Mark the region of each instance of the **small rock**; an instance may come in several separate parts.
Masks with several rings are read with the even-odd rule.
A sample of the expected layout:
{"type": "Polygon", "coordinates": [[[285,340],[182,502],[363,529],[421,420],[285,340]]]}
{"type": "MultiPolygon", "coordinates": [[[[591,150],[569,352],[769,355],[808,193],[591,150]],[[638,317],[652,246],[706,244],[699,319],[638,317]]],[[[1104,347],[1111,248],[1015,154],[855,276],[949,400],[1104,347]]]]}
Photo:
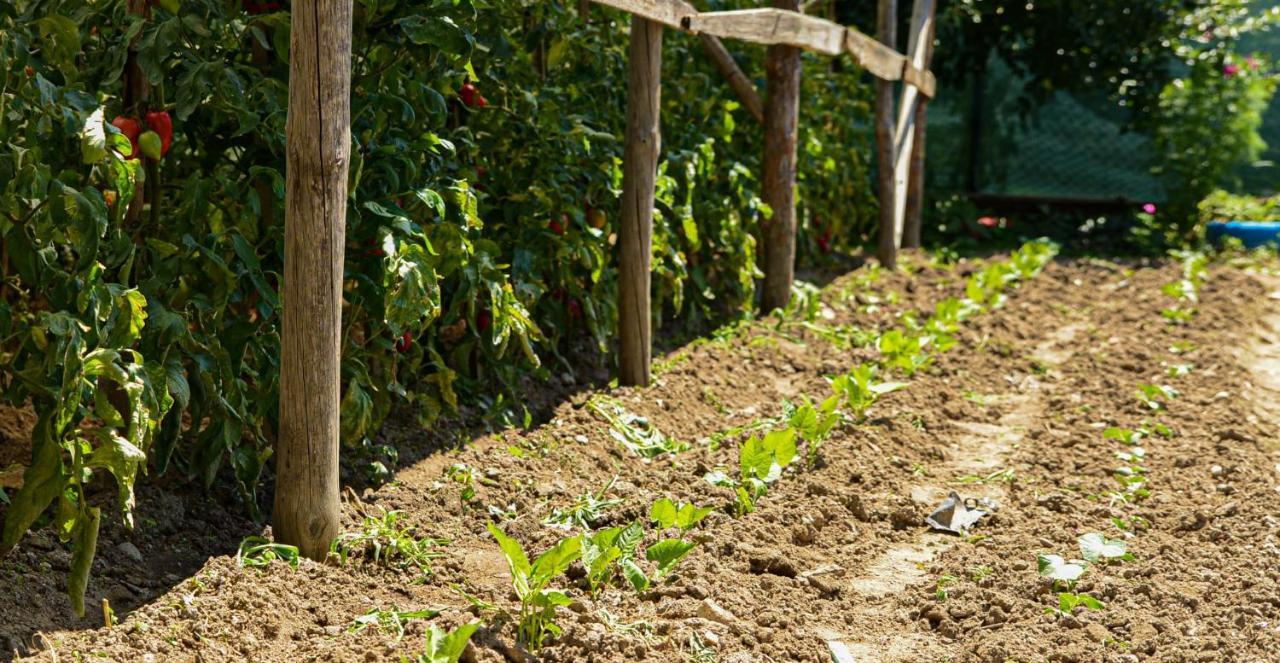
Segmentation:
{"type": "Polygon", "coordinates": [[[137,547],[131,542],[126,541],[119,544],[115,547],[117,552],[129,560],[140,563],[144,562],[145,558],[137,547]]]}
{"type": "Polygon", "coordinates": [[[731,612],[720,606],[709,598],[703,600],[699,605],[698,612],[698,616],[708,620],[728,626],[736,630],[738,627],[738,620],[731,612]]]}
{"type": "Polygon", "coordinates": [[[1096,642],[1101,643],[1112,638],[1110,631],[1104,626],[1098,623],[1089,623],[1085,628],[1086,635],[1096,642]]]}
{"type": "Polygon", "coordinates": [[[590,441],[587,436],[579,434],[574,437],[574,441],[580,444],[586,444],[590,441]]]}

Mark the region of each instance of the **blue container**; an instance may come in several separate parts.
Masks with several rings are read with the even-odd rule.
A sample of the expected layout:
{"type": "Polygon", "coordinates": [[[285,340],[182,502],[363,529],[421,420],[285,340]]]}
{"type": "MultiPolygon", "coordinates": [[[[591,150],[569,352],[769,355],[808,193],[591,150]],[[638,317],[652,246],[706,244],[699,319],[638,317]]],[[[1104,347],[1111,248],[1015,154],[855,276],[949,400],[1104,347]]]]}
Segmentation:
{"type": "Polygon", "coordinates": [[[1206,239],[1211,243],[1217,243],[1225,236],[1237,238],[1248,248],[1254,248],[1268,244],[1280,244],[1280,222],[1268,222],[1214,221],[1208,223],[1206,229],[1206,239]]]}

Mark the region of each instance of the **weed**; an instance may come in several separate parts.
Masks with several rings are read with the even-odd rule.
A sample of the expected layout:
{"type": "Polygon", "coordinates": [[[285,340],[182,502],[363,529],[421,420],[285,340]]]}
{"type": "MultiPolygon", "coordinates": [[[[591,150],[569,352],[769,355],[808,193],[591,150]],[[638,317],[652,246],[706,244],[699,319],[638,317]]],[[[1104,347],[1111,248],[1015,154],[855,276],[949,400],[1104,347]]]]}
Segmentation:
{"type": "Polygon", "coordinates": [[[355,618],[348,630],[351,633],[359,633],[373,626],[382,634],[395,634],[397,641],[403,637],[406,624],[412,621],[420,619],[429,619],[438,615],[441,611],[437,609],[429,609],[409,611],[401,611],[396,605],[388,609],[375,608],[355,618]]]}
{"type": "Polygon", "coordinates": [[[622,499],[610,499],[603,497],[613,485],[616,477],[596,493],[585,493],[581,495],[569,506],[563,509],[557,508],[544,520],[544,524],[567,530],[575,526],[584,531],[592,529],[594,523],[602,518],[605,511],[622,504],[622,499]]]}
{"type": "Polygon", "coordinates": [[[297,568],[299,561],[299,552],[296,546],[275,543],[261,536],[249,536],[242,540],[239,546],[236,557],[238,566],[245,567],[264,568],[277,560],[286,561],[292,568],[297,568]]]}
{"type": "Polygon", "coordinates": [[[381,517],[366,516],[360,531],[343,533],[332,542],[330,548],[331,554],[336,554],[341,564],[345,565],[353,555],[372,563],[404,569],[416,566],[422,574],[431,574],[431,561],[443,555],[435,549],[449,541],[416,537],[416,528],[401,521],[403,513],[395,510],[384,511],[381,517]]]}
{"type": "Polygon", "coordinates": [[[662,433],[645,418],[628,412],[614,400],[598,396],[589,401],[590,409],[610,424],[612,437],[628,450],[648,460],[667,454],[676,454],[689,449],[689,444],[668,437],[662,433]]]}

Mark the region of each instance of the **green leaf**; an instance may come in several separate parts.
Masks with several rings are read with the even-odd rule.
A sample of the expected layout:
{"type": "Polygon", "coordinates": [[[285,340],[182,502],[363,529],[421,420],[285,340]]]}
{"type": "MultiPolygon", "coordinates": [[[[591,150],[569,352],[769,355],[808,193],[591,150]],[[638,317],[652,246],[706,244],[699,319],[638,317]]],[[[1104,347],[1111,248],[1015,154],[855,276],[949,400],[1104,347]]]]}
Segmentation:
{"type": "Polygon", "coordinates": [[[1093,532],[1079,537],[1078,542],[1083,558],[1090,562],[1120,558],[1127,556],[1126,541],[1106,538],[1100,533],[1093,532]]]}
{"type": "Polygon", "coordinates": [[[62,468],[60,447],[51,435],[51,420],[54,412],[46,412],[41,415],[33,429],[32,440],[35,446],[32,464],[24,471],[23,486],[13,498],[5,518],[3,536],[0,542],[0,554],[13,547],[31,525],[62,492],[68,478],[62,468]]]}
{"type": "Polygon", "coordinates": [[[680,560],[684,558],[697,544],[693,542],[680,539],[666,539],[649,546],[646,550],[646,559],[658,564],[658,571],[655,578],[660,578],[668,574],[680,560]]]}
{"type": "Polygon", "coordinates": [[[686,504],[682,504],[677,515],[675,523],[682,531],[686,531],[690,529],[707,517],[710,513],[715,510],[711,507],[696,507],[691,503],[686,504]]]}
{"type": "Polygon", "coordinates": [[[385,320],[393,335],[398,336],[406,331],[421,332],[440,314],[440,291],[437,274],[431,265],[427,245],[402,241],[394,258],[388,261],[385,277],[385,320]]]}
{"type": "Polygon", "coordinates": [[[46,59],[56,66],[70,80],[75,80],[78,69],[75,59],[81,54],[81,44],[79,28],[73,19],[57,14],[49,14],[36,21],[44,49],[43,54],[46,59]]]}
{"type": "Polygon", "coordinates": [[[650,520],[658,524],[659,528],[664,529],[672,527],[676,522],[678,511],[677,506],[669,498],[663,498],[654,502],[650,511],[650,520]]]}
{"type": "Polygon", "coordinates": [[[502,530],[492,523],[487,523],[488,530],[498,543],[509,566],[517,593],[522,599],[529,594],[532,568],[523,549],[519,543],[505,534],[502,530]]]}
{"type": "Polygon", "coordinates": [[[431,625],[427,638],[425,653],[427,663],[456,663],[464,652],[470,639],[479,626],[479,622],[470,622],[459,627],[449,634],[434,626],[431,625]]]}
{"type": "Polygon", "coordinates": [[[569,566],[581,556],[581,536],[574,536],[562,539],[554,546],[539,556],[533,563],[531,569],[531,587],[536,590],[540,589],[552,579],[565,572],[569,566]]]}
{"type": "Polygon", "coordinates": [[[1057,581],[1074,582],[1084,575],[1085,569],[1083,565],[1072,562],[1068,562],[1059,555],[1039,555],[1037,558],[1039,574],[1057,581]]]}
{"type": "Polygon", "coordinates": [[[82,160],[84,164],[94,164],[105,158],[107,154],[107,143],[104,119],[104,107],[99,107],[86,118],[80,133],[80,140],[82,160]]]}
{"type": "Polygon", "coordinates": [[[643,592],[647,590],[650,584],[649,580],[641,568],[632,560],[628,558],[621,559],[620,565],[623,575],[636,592],[643,592]]]}

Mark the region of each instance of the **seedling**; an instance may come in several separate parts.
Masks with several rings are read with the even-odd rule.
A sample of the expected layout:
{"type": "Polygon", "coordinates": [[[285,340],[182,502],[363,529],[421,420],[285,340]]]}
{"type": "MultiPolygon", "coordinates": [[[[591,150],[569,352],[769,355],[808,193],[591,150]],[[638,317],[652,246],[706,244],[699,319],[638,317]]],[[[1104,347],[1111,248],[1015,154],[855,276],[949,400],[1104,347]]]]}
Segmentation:
{"type": "Polygon", "coordinates": [[[1107,538],[1100,533],[1093,532],[1083,535],[1077,540],[1083,557],[1087,562],[1105,564],[1115,561],[1132,561],[1136,558],[1127,551],[1126,541],[1107,538]]]}
{"type": "Polygon", "coordinates": [[[615,527],[601,530],[582,540],[582,563],[587,573],[586,578],[588,586],[593,596],[597,594],[602,587],[619,574],[638,592],[643,592],[649,587],[649,581],[645,573],[635,562],[635,555],[638,545],[644,534],[644,529],[638,521],[626,527],[615,527]]]}
{"type": "Polygon", "coordinates": [[[966,475],[959,478],[957,482],[961,484],[978,484],[982,485],[1000,483],[1012,483],[1015,479],[1015,472],[1013,468],[1008,468],[993,472],[986,475],[966,475]]]}
{"type": "Polygon", "coordinates": [[[545,519],[544,524],[550,526],[568,530],[575,526],[584,531],[590,530],[596,521],[600,520],[606,511],[622,504],[622,500],[605,498],[604,496],[617,478],[611,479],[609,483],[596,493],[585,493],[579,496],[570,506],[563,509],[557,508],[545,519]]]}
{"type": "Polygon", "coordinates": [[[238,549],[236,558],[238,566],[243,567],[265,568],[275,561],[279,560],[287,562],[292,568],[297,568],[299,561],[299,552],[296,546],[275,543],[261,536],[250,536],[243,539],[238,549]]]}
{"type": "Polygon", "coordinates": [[[829,326],[811,322],[804,322],[801,326],[813,332],[823,339],[837,348],[849,350],[869,346],[875,343],[877,335],[875,331],[852,325],[841,325],[829,326]]]}
{"type": "Polygon", "coordinates": [[[677,503],[667,498],[661,498],[652,505],[650,511],[650,520],[661,529],[668,529],[674,526],[678,528],[682,536],[708,516],[715,509],[708,507],[697,507],[691,503],[677,503]]]}
{"type": "Polygon", "coordinates": [[[460,463],[451,465],[446,471],[446,476],[450,479],[462,485],[460,497],[461,501],[465,504],[473,500],[476,496],[474,471],[468,466],[460,463]]]}
{"type": "Polygon", "coordinates": [[[845,406],[856,421],[863,421],[869,408],[883,395],[906,388],[908,384],[899,382],[880,382],[875,379],[875,366],[868,364],[859,364],[848,373],[832,379],[832,387],[835,395],[843,399],[845,406]]]}
{"type": "Polygon", "coordinates": [[[563,631],[555,621],[556,608],[569,605],[571,601],[563,591],[547,588],[550,582],[564,573],[567,567],[581,557],[582,543],[581,535],[562,539],[551,548],[536,558],[531,565],[520,543],[509,537],[493,523],[488,523],[488,530],[497,541],[508,564],[514,589],[521,604],[517,632],[517,640],[534,651],[540,650],[547,637],[556,637],[563,631]]]}
{"type": "Polygon", "coordinates": [[[336,554],[341,564],[345,565],[353,555],[371,563],[402,569],[415,567],[424,575],[430,575],[432,560],[443,556],[436,548],[448,544],[447,540],[416,537],[416,527],[401,522],[402,512],[394,510],[384,511],[381,517],[366,516],[360,531],[343,533],[332,542],[330,548],[331,554],[336,554]]]}
{"type": "Polygon", "coordinates": [[[1058,606],[1045,608],[1045,613],[1061,617],[1070,616],[1078,606],[1093,610],[1101,610],[1105,605],[1087,593],[1078,593],[1074,591],[1075,584],[1085,574],[1087,562],[1083,560],[1068,561],[1057,555],[1040,555],[1037,559],[1039,575],[1052,579],[1055,588],[1061,590],[1057,592],[1058,606]]]}
{"type": "Polygon", "coordinates": [[[946,587],[960,579],[951,575],[941,575],[936,582],[935,596],[938,602],[946,602],[949,597],[946,587]]]}
{"type": "Polygon", "coordinates": [[[1194,367],[1194,365],[1186,363],[1169,365],[1166,369],[1166,375],[1173,378],[1183,377],[1190,374],[1194,367]]]}
{"type": "Polygon", "coordinates": [[[610,432],[612,437],[628,450],[648,460],[667,454],[677,454],[688,449],[690,444],[667,437],[645,418],[628,412],[618,402],[602,397],[595,397],[589,403],[591,410],[608,422],[612,428],[610,432]]]}
{"type": "Polygon", "coordinates": [[[351,633],[359,633],[371,627],[375,628],[380,632],[386,634],[395,634],[397,641],[403,637],[406,624],[412,621],[422,619],[429,619],[439,615],[441,611],[437,609],[429,609],[409,611],[401,611],[396,605],[388,609],[375,608],[355,618],[348,630],[351,633]]]}
{"type": "Polygon", "coordinates": [[[1140,383],[1137,388],[1136,394],[1139,400],[1147,407],[1153,410],[1162,410],[1166,408],[1166,402],[1179,396],[1179,392],[1173,388],[1166,385],[1160,385],[1144,383],[1140,383]]]}
{"type": "Polygon", "coordinates": [[[430,627],[427,637],[425,651],[417,656],[416,663],[457,663],[466,649],[470,639],[479,626],[479,622],[473,622],[463,625],[451,632],[446,632],[434,626],[430,627]]]}
{"type": "Polygon", "coordinates": [[[763,438],[753,435],[739,448],[740,478],[736,481],[721,471],[715,471],[705,475],[705,480],[713,485],[735,489],[736,497],[734,508],[735,516],[740,517],[753,511],[759,498],[767,492],[767,486],[781,477],[783,470],[797,457],[796,432],[792,427],[767,433],[763,438]]]}
{"type": "Polygon", "coordinates": [[[914,376],[916,372],[925,368],[932,363],[933,357],[927,350],[932,338],[928,336],[915,336],[897,329],[893,329],[882,334],[877,340],[877,350],[882,354],[882,365],[896,370],[906,377],[914,376]]]}
{"type": "Polygon", "coordinates": [[[989,566],[983,565],[979,565],[970,569],[969,575],[971,580],[975,583],[980,583],[984,580],[994,575],[994,570],[989,566]]]}
{"type": "Polygon", "coordinates": [[[806,396],[799,407],[795,407],[789,402],[784,402],[784,415],[789,425],[806,443],[806,452],[807,464],[811,469],[817,462],[819,449],[840,419],[840,415],[837,411],[839,400],[838,396],[831,396],[815,407],[806,396]]]}

